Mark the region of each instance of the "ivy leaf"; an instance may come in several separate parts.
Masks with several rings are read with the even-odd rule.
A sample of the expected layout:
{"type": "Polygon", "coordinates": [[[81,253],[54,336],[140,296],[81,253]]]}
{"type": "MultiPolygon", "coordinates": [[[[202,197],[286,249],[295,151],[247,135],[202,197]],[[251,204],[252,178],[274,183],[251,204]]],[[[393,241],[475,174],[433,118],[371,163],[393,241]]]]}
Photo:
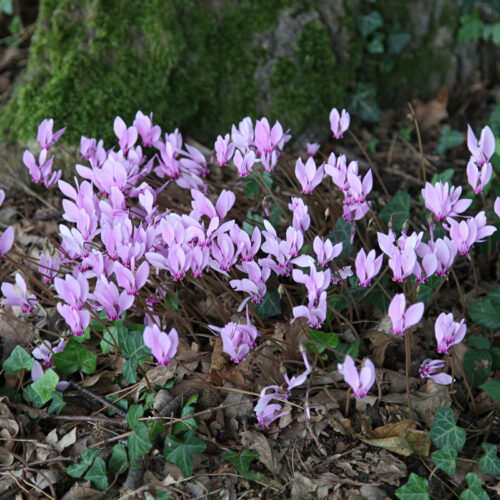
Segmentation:
{"type": "Polygon", "coordinates": [[[198,429],[198,425],[194,417],[186,418],[193,413],[195,408],[191,404],[197,401],[198,397],[197,395],[193,395],[193,396],[189,398],[185,405],[182,409],[181,416],[184,420],[175,424],[173,430],[173,434],[176,435],[184,431],[194,429],[198,429]]]}
{"type": "Polygon", "coordinates": [[[500,380],[489,380],[480,386],[480,388],[486,392],[490,397],[496,401],[500,401],[500,380]]]}
{"type": "Polygon", "coordinates": [[[90,448],[87,448],[82,454],[80,460],[76,463],[69,466],[66,471],[68,475],[74,478],[79,478],[83,476],[83,475],[92,464],[99,454],[99,450],[90,448]]]}
{"type": "Polygon", "coordinates": [[[479,19],[477,11],[472,13],[466,14],[460,17],[460,28],[458,34],[458,40],[460,43],[473,42],[477,42],[481,37],[483,33],[484,28],[484,24],[481,19],[479,19]]]}
{"type": "Polygon", "coordinates": [[[34,358],[25,351],[21,346],[17,345],[14,349],[10,355],[4,362],[2,366],[5,371],[6,375],[11,375],[23,369],[31,370],[34,362],[34,358]]]}
{"type": "Polygon", "coordinates": [[[431,457],[436,466],[442,470],[449,475],[454,474],[456,470],[456,465],[457,451],[448,447],[445,447],[432,453],[431,457]]]}
{"type": "Polygon", "coordinates": [[[66,404],[64,401],[62,392],[55,390],[52,394],[52,400],[50,405],[47,411],[50,414],[59,414],[66,404]]]}
{"type": "Polygon", "coordinates": [[[479,459],[478,464],[479,469],[482,473],[491,475],[496,476],[500,476],[500,459],[497,455],[497,446],[493,444],[487,443],[483,443],[482,448],[485,453],[485,455],[479,459]]]}
{"type": "Polygon", "coordinates": [[[388,37],[388,50],[389,54],[394,55],[400,54],[404,48],[410,41],[412,37],[410,33],[401,29],[401,30],[391,32],[388,37]]]}
{"type": "Polygon", "coordinates": [[[447,150],[456,147],[460,145],[464,142],[464,138],[461,132],[458,131],[451,128],[451,127],[448,123],[442,127],[441,132],[441,137],[438,143],[437,152],[440,155],[444,154],[447,150]]]}
{"type": "Polygon", "coordinates": [[[385,37],[385,33],[376,33],[373,39],[366,46],[366,50],[371,54],[382,54],[384,51],[384,46],[383,42],[385,37]]]}
{"type": "Polygon", "coordinates": [[[56,391],[56,387],[59,381],[59,377],[52,369],[48,369],[44,374],[44,375],[30,385],[34,391],[40,398],[44,404],[52,398],[52,394],[56,391]]]}
{"type": "Polygon", "coordinates": [[[458,452],[461,451],[465,443],[466,437],[466,433],[464,429],[456,425],[456,421],[454,413],[451,408],[438,408],[435,413],[434,419],[431,426],[430,435],[433,442],[438,448],[443,448],[447,447],[458,452]]]}
{"type": "Polygon", "coordinates": [[[23,389],[23,399],[28,402],[35,408],[39,408],[43,407],[45,403],[44,403],[40,397],[34,390],[32,386],[33,385],[29,385],[23,389]]]}
{"type": "Polygon", "coordinates": [[[377,90],[375,85],[370,83],[359,82],[356,86],[350,100],[348,108],[352,114],[358,116],[364,121],[379,122],[381,119],[381,112],[377,100],[377,90]]]}
{"type": "Polygon", "coordinates": [[[265,320],[271,317],[279,315],[281,312],[280,296],[277,289],[269,289],[264,296],[262,302],[254,305],[256,313],[258,314],[261,319],[265,320]]]}
{"type": "Polygon", "coordinates": [[[84,479],[88,480],[97,488],[101,490],[106,490],[108,487],[108,481],[106,473],[106,465],[103,459],[97,456],[93,464],[85,475],[84,479]]]}
{"type": "Polygon", "coordinates": [[[142,422],[138,422],[135,426],[134,431],[130,435],[128,439],[128,453],[130,461],[132,467],[138,467],[138,464],[136,460],[137,457],[141,457],[145,455],[149,452],[152,447],[152,444],[149,438],[148,430],[146,425],[142,422]]]}
{"type": "Polygon", "coordinates": [[[391,219],[396,232],[400,232],[403,224],[410,216],[411,196],[406,191],[398,190],[392,198],[383,208],[378,215],[384,222],[388,223],[391,219]]]}
{"type": "Polygon", "coordinates": [[[484,337],[478,336],[472,336],[467,339],[467,343],[472,347],[476,349],[485,350],[489,350],[491,346],[491,341],[488,339],[484,337]]]}
{"type": "MultiPolygon", "coordinates": [[[[244,196],[248,199],[252,199],[260,193],[261,189],[260,181],[255,173],[252,173],[244,178],[244,196]]],[[[261,175],[266,185],[271,189],[273,183],[271,175],[267,172],[263,172],[261,175]]]]}
{"type": "Polygon", "coordinates": [[[471,380],[474,387],[477,387],[490,375],[492,366],[492,357],[490,352],[486,350],[470,349],[465,354],[463,362],[466,373],[471,380]]]}
{"type": "Polygon", "coordinates": [[[9,16],[13,15],[14,11],[13,4],[13,0],[0,0],[0,12],[9,16]]]}
{"type": "Polygon", "coordinates": [[[52,359],[55,365],[62,373],[69,374],[73,373],[79,370],[86,374],[93,374],[96,368],[97,357],[94,353],[90,352],[85,346],[72,339],[66,344],[63,352],[57,353],[52,355],[52,359]]]}
{"type": "Polygon", "coordinates": [[[250,465],[252,461],[258,459],[259,455],[258,451],[252,450],[243,450],[241,454],[233,451],[226,452],[222,457],[222,461],[229,461],[235,468],[239,473],[247,473],[249,469],[250,465]]]}
{"type": "Polygon", "coordinates": [[[430,498],[428,491],[428,480],[414,473],[411,473],[408,482],[404,485],[395,491],[397,497],[402,500],[429,500],[430,498]]]}
{"type": "Polygon", "coordinates": [[[127,462],[127,453],[123,445],[118,443],[114,445],[111,457],[108,464],[109,472],[112,474],[119,472],[122,473],[129,467],[123,467],[127,462]]]}
{"type": "Polygon", "coordinates": [[[205,451],[206,447],[205,443],[195,436],[195,430],[189,430],[184,437],[184,441],[170,435],[165,439],[164,452],[165,459],[179,467],[185,477],[191,476],[193,471],[193,455],[205,451]]]}
{"type": "Polygon", "coordinates": [[[500,310],[497,303],[493,303],[489,296],[475,301],[468,307],[467,311],[473,322],[479,325],[492,330],[500,328],[500,310]]]}
{"type": "Polygon", "coordinates": [[[335,230],[332,230],[328,236],[328,240],[329,239],[335,244],[342,242],[342,255],[345,257],[349,257],[354,253],[354,248],[351,242],[351,236],[353,227],[353,223],[347,222],[342,218],[338,218],[335,225],[335,230]]]}
{"type": "Polygon", "coordinates": [[[136,383],[136,374],[137,364],[141,364],[147,360],[151,353],[150,349],[144,345],[143,338],[143,329],[131,328],[127,329],[122,322],[117,322],[116,327],[116,334],[115,338],[122,354],[128,361],[122,366],[122,373],[127,383],[136,383]]]}
{"type": "Polygon", "coordinates": [[[467,484],[469,488],[465,490],[460,494],[459,498],[463,500],[489,500],[489,497],[482,487],[482,484],[480,479],[476,474],[472,473],[468,473],[465,478],[467,484]]]}
{"type": "Polygon", "coordinates": [[[366,15],[360,15],[356,17],[356,25],[358,29],[361,34],[365,38],[379,28],[383,26],[384,23],[381,14],[377,11],[373,11],[366,15]]]}
{"type": "Polygon", "coordinates": [[[307,343],[306,346],[313,354],[318,351],[319,355],[325,351],[325,346],[334,349],[339,345],[339,338],[335,333],[331,332],[325,332],[313,329],[309,329],[309,338],[312,342],[316,342],[318,344],[314,345],[307,343]]]}
{"type": "Polygon", "coordinates": [[[127,412],[126,416],[127,422],[129,426],[132,430],[136,430],[135,429],[139,423],[139,419],[142,418],[144,411],[143,407],[140,405],[132,405],[127,412]]]}
{"type": "Polygon", "coordinates": [[[438,182],[446,183],[450,183],[455,173],[454,169],[450,168],[438,173],[434,174],[431,180],[431,184],[434,185],[438,182]]]}
{"type": "Polygon", "coordinates": [[[419,284],[419,290],[417,296],[417,301],[422,301],[425,305],[430,300],[432,296],[434,291],[440,284],[444,279],[444,278],[440,276],[432,275],[426,283],[419,284]]]}

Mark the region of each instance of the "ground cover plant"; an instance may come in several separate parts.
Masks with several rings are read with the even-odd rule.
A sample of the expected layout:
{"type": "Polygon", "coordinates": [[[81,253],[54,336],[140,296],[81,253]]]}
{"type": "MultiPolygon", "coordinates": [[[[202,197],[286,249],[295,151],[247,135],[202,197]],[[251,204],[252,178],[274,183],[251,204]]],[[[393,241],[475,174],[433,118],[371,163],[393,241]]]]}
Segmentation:
{"type": "MultiPolygon", "coordinates": [[[[409,190],[390,190],[367,154],[365,162],[348,158],[338,149],[350,131],[349,112],[333,108],[329,116],[333,144],[327,150],[314,143],[305,145],[305,154],[292,156],[285,148],[292,135],[279,122],[245,119],[217,139],[212,150],[184,139],[178,130],[165,134],[150,116],[139,111],[130,126],[118,116],[112,125],[118,144],[105,146],[101,139],[82,137],[74,178],[63,180],[56,167],[58,142],[65,129],[54,131],[54,120],[43,120],[37,132],[38,151],[26,151],[22,160],[38,190],[31,191],[47,206],[63,206],[59,221],[25,253],[16,241],[24,237],[22,227],[6,226],[1,238],[3,318],[30,334],[27,341],[13,347],[3,363],[2,419],[6,422],[2,471],[5,485],[49,498],[105,492],[117,497],[192,498],[229,490],[233,496],[254,487],[264,495],[297,497],[307,493],[322,498],[339,489],[341,481],[360,488],[368,499],[376,487],[384,494],[404,498],[444,497],[485,498],[498,492],[498,417],[500,352],[494,333],[500,326],[499,287],[484,291],[480,276],[494,272],[500,197],[494,135],[490,127],[467,131],[468,163],[462,174],[449,170],[435,173],[421,152],[421,173],[409,190]],[[288,447],[311,456],[300,466],[282,464],[288,447]],[[362,446],[382,480],[370,481],[371,470],[357,461],[362,446]],[[22,440],[27,428],[45,438],[22,440]]],[[[10,203],[3,190],[0,202],[10,203]]]]}

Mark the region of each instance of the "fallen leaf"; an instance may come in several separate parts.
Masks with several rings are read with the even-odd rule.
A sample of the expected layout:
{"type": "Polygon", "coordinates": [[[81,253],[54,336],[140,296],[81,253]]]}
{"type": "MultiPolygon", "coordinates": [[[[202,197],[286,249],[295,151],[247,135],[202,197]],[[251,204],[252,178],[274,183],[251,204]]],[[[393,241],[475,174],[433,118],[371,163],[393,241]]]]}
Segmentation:
{"type": "Polygon", "coordinates": [[[446,88],[442,87],[435,98],[425,103],[416,99],[413,102],[415,110],[415,116],[421,129],[427,131],[431,131],[440,125],[440,122],[448,117],[447,107],[448,101],[448,93],[446,88]]]}
{"type": "Polygon", "coordinates": [[[263,434],[256,431],[245,431],[239,434],[241,435],[243,446],[256,451],[260,454],[258,459],[268,470],[274,474],[277,474],[281,468],[278,458],[271,448],[267,439],[263,434]]]}

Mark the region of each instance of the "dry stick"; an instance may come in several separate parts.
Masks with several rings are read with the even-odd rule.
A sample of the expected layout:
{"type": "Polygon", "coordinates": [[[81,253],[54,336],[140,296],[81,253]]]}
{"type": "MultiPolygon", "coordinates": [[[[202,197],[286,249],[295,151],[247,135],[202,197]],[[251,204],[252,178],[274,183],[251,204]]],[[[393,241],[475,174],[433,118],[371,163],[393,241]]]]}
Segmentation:
{"type": "Polygon", "coordinates": [[[424,160],[425,160],[423,151],[423,147],[421,137],[420,131],[415,111],[411,103],[409,103],[409,106],[414,123],[417,135],[418,142],[419,146],[421,163],[422,173],[422,178],[424,182],[425,184],[426,182],[426,172],[424,160]]]}
{"type": "Polygon", "coordinates": [[[405,357],[406,371],[405,375],[406,381],[406,387],[408,403],[410,420],[415,421],[413,412],[412,405],[410,390],[410,381],[409,381],[411,366],[411,340],[410,336],[412,332],[408,330],[405,334],[405,357]]]}
{"type": "Polygon", "coordinates": [[[113,410],[115,413],[124,418],[126,418],[126,413],[112,403],[107,400],[103,397],[90,391],[77,383],[73,382],[70,382],[70,385],[74,388],[86,395],[90,398],[96,400],[105,406],[113,410]]]}
{"type": "Polygon", "coordinates": [[[351,321],[347,318],[341,313],[331,306],[331,304],[327,303],[327,306],[330,311],[332,311],[335,316],[343,320],[351,329],[353,333],[359,341],[361,338],[359,334],[351,321]]]}
{"type": "Polygon", "coordinates": [[[350,386],[347,390],[346,398],[345,411],[345,418],[348,418],[350,409],[350,395],[351,389],[350,386]]]}
{"type": "Polygon", "coordinates": [[[127,422],[125,418],[115,419],[106,417],[92,416],[83,416],[61,415],[48,415],[44,418],[49,418],[55,420],[74,422],[94,422],[103,424],[107,424],[123,426],[128,426],[127,422]]]}
{"type": "MultiPolygon", "coordinates": [[[[469,397],[470,399],[474,414],[478,415],[477,414],[477,407],[471,388],[467,379],[467,376],[464,369],[463,368],[463,364],[462,366],[463,380],[469,397]]],[[[453,345],[451,348],[452,378],[452,388],[454,381],[453,383],[454,376],[453,378],[454,368],[453,345]]]]}
{"type": "Polygon", "coordinates": [[[451,269],[451,273],[454,279],[462,306],[463,313],[465,316],[466,312],[466,307],[464,294],[461,287],[458,279],[453,269],[451,269]]]}
{"type": "Polygon", "coordinates": [[[476,267],[475,267],[474,263],[474,259],[471,251],[469,254],[473,277],[475,289],[476,296],[480,295],[479,294],[479,280],[476,267]]]}
{"type": "Polygon", "coordinates": [[[366,158],[371,168],[375,174],[375,175],[385,194],[388,196],[390,195],[378,171],[378,169],[374,164],[363,146],[354,134],[349,130],[348,132],[350,135],[355,141],[358,146],[362,152],[364,157],[366,158]]]}

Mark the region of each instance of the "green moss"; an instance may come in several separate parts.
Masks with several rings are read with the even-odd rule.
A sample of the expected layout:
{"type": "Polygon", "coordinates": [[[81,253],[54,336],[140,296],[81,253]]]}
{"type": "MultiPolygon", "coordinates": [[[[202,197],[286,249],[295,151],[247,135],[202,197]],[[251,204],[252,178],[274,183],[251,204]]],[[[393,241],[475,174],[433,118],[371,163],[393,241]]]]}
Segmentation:
{"type": "Polygon", "coordinates": [[[271,110],[272,116],[281,120],[286,126],[290,126],[293,131],[299,131],[309,124],[324,123],[328,118],[328,113],[332,107],[341,105],[343,98],[343,93],[354,73],[354,69],[347,65],[342,66],[338,64],[336,58],[331,49],[331,40],[324,26],[317,21],[310,21],[303,29],[298,40],[293,58],[281,58],[275,66],[271,82],[274,94],[271,110]]]}

